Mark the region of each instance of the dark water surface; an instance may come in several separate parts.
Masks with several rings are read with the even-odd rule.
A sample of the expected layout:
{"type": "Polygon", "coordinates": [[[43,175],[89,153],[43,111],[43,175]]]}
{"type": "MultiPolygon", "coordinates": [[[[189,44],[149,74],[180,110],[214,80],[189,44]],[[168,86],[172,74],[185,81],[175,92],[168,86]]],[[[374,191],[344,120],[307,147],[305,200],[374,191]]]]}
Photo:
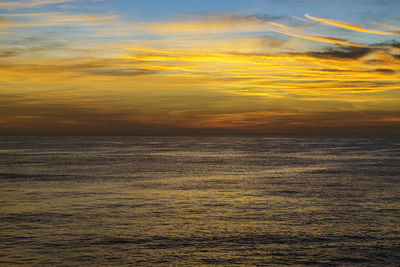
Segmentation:
{"type": "Polygon", "coordinates": [[[400,138],[276,138],[252,137],[0,137],[0,267],[15,264],[59,266],[107,266],[136,265],[144,266],[243,265],[297,265],[400,266],[400,138]]]}

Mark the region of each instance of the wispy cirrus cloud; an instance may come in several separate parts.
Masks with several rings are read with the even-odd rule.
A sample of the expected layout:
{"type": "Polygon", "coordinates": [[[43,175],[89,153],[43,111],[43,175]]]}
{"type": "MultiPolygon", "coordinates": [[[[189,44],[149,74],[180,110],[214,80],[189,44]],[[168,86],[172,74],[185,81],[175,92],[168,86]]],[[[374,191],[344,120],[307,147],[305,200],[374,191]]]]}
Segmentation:
{"type": "Polygon", "coordinates": [[[287,35],[314,41],[326,43],[337,44],[349,46],[360,47],[368,47],[365,45],[350,42],[342,38],[337,38],[325,36],[313,35],[309,35],[301,33],[299,33],[296,29],[296,28],[272,22],[270,24],[274,26],[276,26],[276,28],[272,28],[271,31],[273,31],[287,35]]]}
{"type": "Polygon", "coordinates": [[[19,1],[0,1],[0,9],[11,10],[26,8],[32,8],[42,6],[42,5],[57,4],[63,3],[77,1],[75,0],[23,0],[19,1]]]}
{"type": "Polygon", "coordinates": [[[70,14],[62,12],[45,12],[41,13],[25,13],[3,14],[3,18],[0,21],[0,27],[9,28],[24,28],[39,27],[54,26],[65,25],[90,26],[111,23],[116,17],[115,15],[97,14],[70,14]]]}
{"type": "Polygon", "coordinates": [[[268,30],[266,27],[265,21],[255,16],[249,16],[230,13],[218,13],[214,14],[196,14],[189,18],[185,17],[179,20],[155,23],[152,22],[133,24],[134,28],[150,31],[156,34],[171,35],[203,34],[218,34],[236,32],[234,33],[243,32],[253,32],[260,31],[260,32],[268,30]]]}
{"type": "MultiPolygon", "coordinates": [[[[49,12],[47,13],[29,13],[5,14],[0,22],[0,27],[7,28],[37,27],[65,25],[83,25],[87,26],[98,25],[104,25],[110,28],[112,33],[121,29],[127,31],[129,28],[132,35],[132,29],[137,33],[156,36],[194,36],[222,34],[257,33],[276,32],[288,36],[318,42],[356,47],[368,47],[368,45],[352,42],[342,37],[320,35],[318,32],[309,33],[304,31],[303,27],[296,25],[287,25],[276,22],[281,18],[267,16],[253,15],[243,15],[231,13],[200,14],[190,17],[192,18],[184,17],[178,20],[159,22],[141,22],[123,21],[115,15],[111,14],[71,14],[60,12],[49,12]]],[[[104,28],[99,30],[104,34],[104,28]]]]}
{"type": "Polygon", "coordinates": [[[351,30],[356,31],[367,33],[383,35],[396,35],[397,33],[385,31],[376,30],[368,29],[360,25],[348,23],[346,22],[335,20],[323,18],[319,18],[311,16],[307,14],[304,16],[313,21],[319,22],[327,24],[334,26],[351,30]]]}
{"type": "Polygon", "coordinates": [[[373,21],[370,21],[370,23],[378,26],[391,31],[394,31],[394,33],[400,34],[400,26],[396,26],[388,23],[373,21]]]}
{"type": "Polygon", "coordinates": [[[342,38],[333,37],[316,34],[311,34],[303,33],[299,27],[287,25],[275,22],[278,18],[265,16],[253,15],[242,15],[227,13],[221,14],[212,14],[197,16],[195,20],[191,19],[182,21],[158,23],[141,23],[134,26],[137,29],[144,31],[149,31],[155,34],[166,35],[188,35],[211,34],[236,33],[245,32],[274,32],[290,36],[318,42],[343,45],[357,47],[367,47],[366,45],[354,43],[342,38]]]}

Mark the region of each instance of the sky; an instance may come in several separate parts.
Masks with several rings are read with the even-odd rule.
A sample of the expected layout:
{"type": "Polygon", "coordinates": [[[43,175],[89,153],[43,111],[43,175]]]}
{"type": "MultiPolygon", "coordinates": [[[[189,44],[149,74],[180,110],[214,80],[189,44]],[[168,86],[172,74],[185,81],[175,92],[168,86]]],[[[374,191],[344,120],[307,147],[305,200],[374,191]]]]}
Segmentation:
{"type": "Polygon", "coordinates": [[[192,135],[215,134],[345,135],[400,135],[400,0],[206,0],[199,1],[181,0],[16,0],[12,1],[0,1],[0,135],[192,135]]]}

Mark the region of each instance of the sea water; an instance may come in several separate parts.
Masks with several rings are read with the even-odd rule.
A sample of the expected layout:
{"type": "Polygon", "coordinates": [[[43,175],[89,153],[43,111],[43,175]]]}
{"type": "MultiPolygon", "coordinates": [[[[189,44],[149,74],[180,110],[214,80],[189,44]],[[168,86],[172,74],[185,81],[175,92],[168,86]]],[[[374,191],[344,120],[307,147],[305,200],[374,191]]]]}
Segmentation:
{"type": "Polygon", "coordinates": [[[400,138],[345,138],[221,137],[0,137],[0,266],[18,264],[48,266],[130,266],[257,265],[321,265],[400,266],[400,138]]]}

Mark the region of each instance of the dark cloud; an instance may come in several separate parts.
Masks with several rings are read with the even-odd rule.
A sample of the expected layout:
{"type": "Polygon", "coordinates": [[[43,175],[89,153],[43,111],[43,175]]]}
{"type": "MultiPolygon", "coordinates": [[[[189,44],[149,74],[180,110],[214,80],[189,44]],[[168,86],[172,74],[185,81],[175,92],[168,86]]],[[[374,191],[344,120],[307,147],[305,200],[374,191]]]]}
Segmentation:
{"type": "Polygon", "coordinates": [[[396,40],[390,40],[385,42],[374,44],[373,46],[381,47],[384,46],[392,47],[396,48],[400,48],[400,42],[396,40]]]}
{"type": "Polygon", "coordinates": [[[379,68],[372,71],[374,72],[389,73],[395,73],[395,70],[391,69],[381,68],[379,68]]]}
{"type": "Polygon", "coordinates": [[[140,69],[135,69],[131,67],[132,68],[100,68],[90,69],[84,70],[84,72],[92,74],[100,75],[115,76],[132,76],[145,75],[149,75],[156,74],[160,72],[159,70],[144,69],[138,68],[140,69]]]}
{"type": "Polygon", "coordinates": [[[334,69],[322,69],[319,71],[330,72],[348,72],[348,70],[334,69]]]}
{"type": "Polygon", "coordinates": [[[19,53],[15,50],[0,50],[0,58],[4,58],[16,56],[19,53]]]}
{"type": "MultiPolygon", "coordinates": [[[[95,105],[95,100],[82,97],[72,100],[61,96],[56,91],[49,92],[55,102],[44,104],[41,94],[34,96],[28,96],[16,94],[0,94],[0,135],[182,135],[249,134],[319,135],[400,135],[400,127],[396,118],[400,118],[400,112],[395,110],[381,111],[374,110],[358,111],[343,111],[339,109],[335,110],[319,112],[294,112],[270,115],[269,113],[243,113],[234,109],[210,112],[201,109],[185,112],[184,108],[176,110],[183,112],[176,115],[171,113],[169,108],[163,109],[146,110],[134,105],[121,109],[105,109],[100,106],[95,105]],[[222,118],[226,115],[243,115],[241,120],[246,123],[230,126],[212,126],[201,121],[216,118],[222,118]],[[197,127],[191,125],[196,122],[200,122],[197,127]]],[[[170,96],[160,99],[165,103],[174,100],[180,102],[170,96]]],[[[230,122],[228,116],[225,122],[230,122]]],[[[268,111],[267,107],[262,111],[268,111]]],[[[275,111],[272,107],[270,111],[275,111]]]]}
{"type": "Polygon", "coordinates": [[[31,46],[26,46],[22,48],[20,48],[0,49],[0,58],[3,57],[11,57],[18,56],[29,53],[35,53],[46,52],[54,50],[63,49],[67,46],[63,43],[46,43],[46,44],[31,46]]]}
{"type": "Polygon", "coordinates": [[[277,49],[281,48],[284,44],[288,42],[289,38],[280,36],[274,36],[268,35],[270,36],[263,36],[261,39],[262,42],[265,47],[272,48],[277,48],[277,49]]]}
{"type": "MultiPolygon", "coordinates": [[[[346,47],[345,46],[338,48],[329,48],[325,50],[321,51],[311,51],[303,53],[299,53],[295,52],[271,54],[272,53],[245,53],[231,52],[231,54],[241,55],[258,56],[265,56],[284,55],[282,54],[295,56],[298,55],[306,55],[312,57],[318,58],[349,59],[358,59],[366,55],[375,50],[374,48],[362,47],[352,47],[350,46],[346,47]]],[[[284,43],[284,40],[280,41],[284,43]]]]}
{"type": "MultiPolygon", "coordinates": [[[[396,72],[396,71],[392,69],[382,68],[376,68],[378,69],[370,70],[358,71],[334,69],[322,69],[319,71],[330,72],[377,72],[391,74],[396,72]]],[[[356,83],[362,83],[366,81],[364,81],[354,81],[356,83]]],[[[382,82],[376,82],[376,84],[382,84],[382,82]]],[[[347,81],[350,83],[353,83],[353,81],[347,81]]],[[[368,83],[372,83],[370,82],[368,81],[368,83]]]]}
{"type": "MultiPolygon", "coordinates": [[[[38,106],[20,109],[16,115],[5,119],[9,121],[0,130],[0,134],[5,135],[136,135],[187,135],[250,134],[309,135],[326,135],[330,136],[341,135],[400,135],[400,127],[397,121],[384,120],[387,118],[400,117],[399,112],[388,112],[369,111],[363,112],[339,111],[323,112],[311,114],[284,115],[272,118],[267,116],[263,121],[259,119],[263,117],[248,117],[243,120],[247,122],[254,122],[265,121],[254,125],[219,127],[215,127],[204,125],[200,127],[192,127],[173,118],[166,113],[152,114],[150,118],[146,112],[133,109],[125,112],[105,112],[97,109],[58,103],[57,105],[50,105],[42,108],[38,106]],[[153,120],[155,115],[159,120],[153,120]],[[148,120],[142,120],[147,116],[148,120]]],[[[195,116],[188,118],[194,123],[197,119],[208,118],[210,114],[204,114],[195,116]]],[[[211,114],[217,116],[219,114],[211,114]]]]}
{"type": "Polygon", "coordinates": [[[338,49],[331,48],[324,51],[317,51],[309,52],[309,55],[314,57],[325,58],[332,58],[353,59],[357,59],[362,57],[374,50],[372,48],[360,47],[340,47],[342,48],[338,49]]]}
{"type": "MultiPolygon", "coordinates": [[[[98,75],[113,76],[128,76],[149,75],[158,73],[161,71],[145,68],[138,68],[135,61],[120,59],[87,59],[86,61],[82,59],[83,63],[48,64],[18,64],[6,63],[0,64],[0,67],[11,71],[23,73],[28,72],[33,74],[38,73],[46,73],[50,74],[66,72],[75,73],[82,73],[98,75]]],[[[0,58],[3,56],[9,56],[16,55],[16,51],[11,50],[9,51],[3,51],[4,55],[0,51],[0,58]]]]}

